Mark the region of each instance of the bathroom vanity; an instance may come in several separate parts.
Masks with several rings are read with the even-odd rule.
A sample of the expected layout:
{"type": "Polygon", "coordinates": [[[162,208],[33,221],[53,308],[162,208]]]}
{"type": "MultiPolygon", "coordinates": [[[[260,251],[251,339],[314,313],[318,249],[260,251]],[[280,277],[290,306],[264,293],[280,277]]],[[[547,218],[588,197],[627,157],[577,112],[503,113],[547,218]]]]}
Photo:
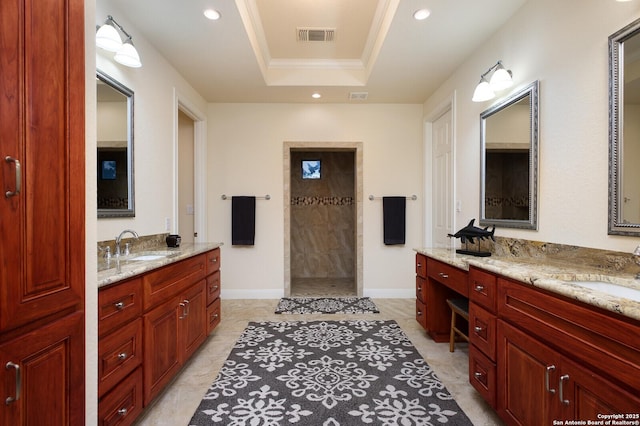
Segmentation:
{"type": "Polygon", "coordinates": [[[113,424],[131,425],[142,412],[162,391],[220,322],[220,244],[188,244],[177,249],[145,252],[121,258],[122,265],[107,265],[99,274],[98,310],[99,358],[98,367],[99,425],[113,424]]]}
{"type": "Polygon", "coordinates": [[[576,265],[550,265],[539,259],[523,259],[473,258],[442,249],[418,250],[416,257],[416,318],[434,340],[440,342],[448,341],[451,314],[445,300],[450,297],[469,297],[469,381],[506,423],[515,425],[552,424],[553,420],[602,420],[602,415],[615,414],[638,421],[640,402],[640,302],[632,299],[636,290],[640,295],[640,286],[625,277],[601,275],[577,269],[576,265]],[[606,283],[627,285],[627,297],[584,287],[585,283],[606,283]]]}

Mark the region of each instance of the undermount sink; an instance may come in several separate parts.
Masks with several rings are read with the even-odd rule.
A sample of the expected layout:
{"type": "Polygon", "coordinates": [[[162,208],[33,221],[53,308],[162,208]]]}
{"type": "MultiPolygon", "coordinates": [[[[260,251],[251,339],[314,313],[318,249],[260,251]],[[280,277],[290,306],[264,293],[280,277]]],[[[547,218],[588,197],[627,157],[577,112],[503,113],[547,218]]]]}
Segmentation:
{"type": "Polygon", "coordinates": [[[164,258],[176,256],[180,253],[176,251],[166,251],[162,251],[144,252],[138,255],[133,255],[127,260],[134,261],[148,261],[159,260],[164,258]]]}
{"type": "Polygon", "coordinates": [[[637,289],[620,285],[614,283],[602,281],[583,281],[578,280],[574,281],[568,281],[572,284],[614,296],[632,300],[640,302],[640,289],[637,289]]]}
{"type": "Polygon", "coordinates": [[[152,254],[148,254],[146,255],[141,255],[130,258],[129,260],[134,261],[147,261],[163,259],[163,258],[167,257],[166,255],[152,254]]]}

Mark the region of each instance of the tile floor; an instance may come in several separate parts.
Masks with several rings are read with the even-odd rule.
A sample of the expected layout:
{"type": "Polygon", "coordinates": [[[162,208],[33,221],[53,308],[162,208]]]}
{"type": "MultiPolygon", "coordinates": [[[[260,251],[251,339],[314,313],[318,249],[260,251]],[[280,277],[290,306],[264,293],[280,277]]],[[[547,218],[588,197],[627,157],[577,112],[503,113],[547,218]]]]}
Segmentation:
{"type": "Polygon", "coordinates": [[[213,382],[218,372],[239,336],[249,321],[315,320],[366,319],[392,319],[398,322],[419,352],[434,370],[475,426],[491,426],[503,424],[492,409],[486,404],[468,382],[468,352],[466,343],[457,344],[454,354],[449,352],[447,343],[436,344],[429,338],[414,319],[415,301],[411,299],[373,299],[380,310],[380,314],[342,315],[279,315],[274,313],[278,300],[222,300],[222,322],[176,378],[145,412],[136,424],[140,426],[186,426],[209,385],[213,382]]]}

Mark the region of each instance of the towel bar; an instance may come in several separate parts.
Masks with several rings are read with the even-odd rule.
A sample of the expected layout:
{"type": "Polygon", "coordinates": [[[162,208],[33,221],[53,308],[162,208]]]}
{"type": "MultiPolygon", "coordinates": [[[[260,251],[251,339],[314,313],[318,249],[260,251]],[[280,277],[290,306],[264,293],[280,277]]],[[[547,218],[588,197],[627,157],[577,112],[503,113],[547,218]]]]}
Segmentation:
{"type": "MultiPolygon", "coordinates": [[[[413,195],[405,197],[409,200],[413,200],[413,201],[417,200],[417,196],[415,194],[413,195]]],[[[377,199],[381,199],[384,197],[374,197],[373,195],[369,195],[368,199],[372,201],[377,199]]]]}
{"type": "MultiPolygon", "coordinates": [[[[264,196],[257,196],[254,198],[259,199],[270,200],[271,198],[269,194],[268,194],[264,196]]],[[[221,199],[224,200],[230,199],[229,198],[227,195],[223,194],[222,196],[221,194],[221,199]]]]}

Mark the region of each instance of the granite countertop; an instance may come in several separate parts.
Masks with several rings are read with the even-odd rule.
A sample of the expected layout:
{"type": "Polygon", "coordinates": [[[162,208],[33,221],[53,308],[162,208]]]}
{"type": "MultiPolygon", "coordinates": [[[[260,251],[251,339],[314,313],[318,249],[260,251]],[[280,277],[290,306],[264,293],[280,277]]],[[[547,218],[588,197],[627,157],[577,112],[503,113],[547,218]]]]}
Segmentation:
{"type": "Polygon", "coordinates": [[[464,270],[468,270],[470,265],[537,287],[595,306],[635,319],[640,321],[640,301],[610,294],[605,292],[579,286],[571,281],[600,281],[640,291],[640,281],[632,275],[623,273],[607,273],[595,268],[565,261],[527,257],[502,257],[498,256],[480,257],[458,254],[454,250],[433,248],[419,248],[414,251],[464,270]]]}
{"type": "Polygon", "coordinates": [[[113,257],[109,260],[101,258],[98,263],[98,287],[100,287],[118,282],[144,273],[181,260],[209,251],[222,246],[222,243],[184,243],[176,248],[169,248],[165,246],[160,246],[156,248],[148,248],[143,251],[138,252],[134,252],[127,256],[113,257]],[[163,256],[156,259],[148,260],[133,260],[141,256],[163,256]],[[118,262],[120,265],[120,272],[117,271],[118,262]]]}

